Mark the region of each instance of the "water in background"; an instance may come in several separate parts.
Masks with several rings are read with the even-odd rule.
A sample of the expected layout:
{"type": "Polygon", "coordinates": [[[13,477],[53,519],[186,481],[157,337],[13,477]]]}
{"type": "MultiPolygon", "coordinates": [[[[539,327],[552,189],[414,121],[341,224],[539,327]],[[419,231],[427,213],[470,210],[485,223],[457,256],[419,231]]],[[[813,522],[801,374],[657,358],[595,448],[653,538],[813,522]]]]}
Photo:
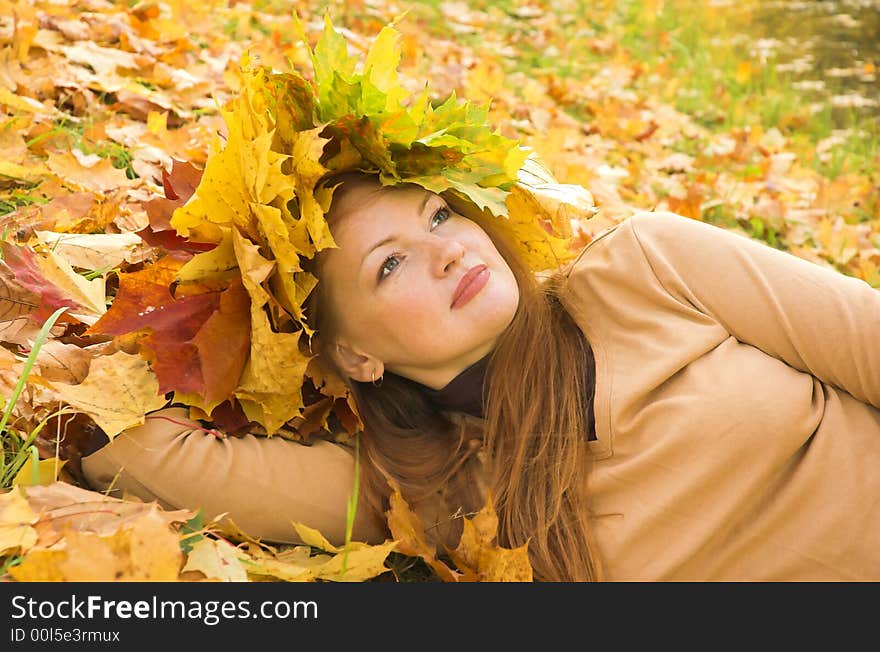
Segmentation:
{"type": "MultiPolygon", "coordinates": [[[[754,60],[776,65],[779,72],[790,75],[794,86],[809,101],[832,103],[832,121],[840,128],[866,121],[877,122],[880,117],[880,0],[763,0],[753,3],[744,3],[731,0],[715,0],[709,4],[717,11],[723,12],[732,39],[747,51],[754,60]]],[[[678,0],[682,7],[688,6],[692,0],[678,0]]]]}

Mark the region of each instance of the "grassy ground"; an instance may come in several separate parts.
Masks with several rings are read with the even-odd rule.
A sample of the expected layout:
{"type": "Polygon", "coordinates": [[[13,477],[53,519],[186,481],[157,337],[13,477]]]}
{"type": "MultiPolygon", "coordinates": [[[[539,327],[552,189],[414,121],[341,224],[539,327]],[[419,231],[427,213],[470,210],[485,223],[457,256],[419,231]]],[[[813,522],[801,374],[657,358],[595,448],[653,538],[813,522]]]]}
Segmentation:
{"type": "MultiPolygon", "coordinates": [[[[792,62],[805,60],[778,46],[766,49],[766,27],[749,31],[762,3],[758,0],[740,0],[735,7],[674,0],[565,0],[529,4],[520,0],[396,3],[375,0],[295,3],[312,36],[316,35],[325,8],[358,46],[365,46],[384,24],[406,10],[398,26],[404,35],[402,69],[415,92],[428,80],[437,98],[453,93],[491,103],[491,116],[502,131],[533,147],[563,182],[580,183],[593,191],[603,212],[592,228],[598,230],[636,209],[665,208],[731,228],[880,287],[880,115],[874,78],[876,45],[853,55],[848,74],[870,95],[847,105],[845,91],[827,84],[825,94],[808,90],[840,73],[818,59],[808,81],[792,62]]],[[[179,140],[171,154],[200,164],[220,120],[214,102],[198,96],[198,102],[164,96],[155,101],[170,105],[168,129],[153,123],[138,143],[117,135],[133,125],[116,122],[108,133],[104,126],[124,113],[114,93],[79,89],[42,90],[59,113],[51,122],[31,125],[24,145],[31,160],[74,149],[105,161],[125,179],[136,181],[144,177],[144,138],[155,148],[179,140]]],[[[227,55],[230,63],[212,83],[211,95],[220,102],[235,92],[234,62],[247,47],[268,64],[280,68],[303,63],[304,54],[291,23],[290,1],[258,0],[252,3],[220,3],[186,24],[186,4],[170,1],[179,41],[218,60],[227,55]]],[[[0,176],[0,211],[5,239],[66,188],[32,177],[9,183],[0,176]]],[[[6,404],[0,428],[4,456],[0,476],[6,488],[33,451],[36,428],[21,431],[6,404]]],[[[393,554],[383,580],[423,581],[434,577],[424,562],[393,554]]],[[[26,106],[17,117],[13,109],[0,130],[0,150],[8,145],[29,112],[26,106]]],[[[186,71],[177,53],[162,54],[167,68],[186,71]]],[[[109,192],[101,199],[113,210],[127,205],[109,192]]],[[[137,82],[149,92],[163,90],[161,83],[142,78],[137,82]]],[[[149,6],[129,1],[132,11],[148,16],[149,6]]],[[[130,120],[143,127],[144,115],[130,120]]],[[[82,272],[88,278],[107,271],[82,272]]]]}

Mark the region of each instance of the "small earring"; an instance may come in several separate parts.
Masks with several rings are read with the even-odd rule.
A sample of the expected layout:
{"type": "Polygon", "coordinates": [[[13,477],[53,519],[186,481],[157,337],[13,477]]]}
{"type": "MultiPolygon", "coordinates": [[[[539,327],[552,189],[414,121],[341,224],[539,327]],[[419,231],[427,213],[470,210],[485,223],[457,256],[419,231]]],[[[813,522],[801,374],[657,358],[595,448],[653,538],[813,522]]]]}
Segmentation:
{"type": "Polygon", "coordinates": [[[376,383],[375,376],[375,371],[371,372],[371,380],[372,384],[376,387],[381,387],[384,377],[384,373],[380,376],[378,384],[376,383]]]}

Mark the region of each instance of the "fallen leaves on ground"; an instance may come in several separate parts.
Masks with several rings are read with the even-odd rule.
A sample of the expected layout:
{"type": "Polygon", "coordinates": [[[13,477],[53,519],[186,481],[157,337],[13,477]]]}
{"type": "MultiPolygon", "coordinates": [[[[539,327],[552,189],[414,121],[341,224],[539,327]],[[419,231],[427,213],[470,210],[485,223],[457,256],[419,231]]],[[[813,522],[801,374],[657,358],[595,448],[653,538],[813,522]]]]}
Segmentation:
{"type": "Polygon", "coordinates": [[[514,550],[501,549],[494,542],[498,521],[490,503],[471,519],[464,518],[464,537],[452,556],[459,568],[442,563],[424,540],[424,532],[412,535],[420,526],[398,491],[392,504],[393,538],[375,546],[352,540],[341,546],[333,546],[320,532],[301,523],[292,523],[302,545],[277,547],[201,525],[201,516],[190,510],[165,511],[158,504],[113,498],[60,481],[36,486],[17,485],[0,495],[0,556],[8,556],[7,572],[16,581],[160,581],[193,580],[237,582],[272,580],[306,582],[318,581],[359,582],[370,580],[391,571],[386,562],[390,553],[417,554],[431,564],[445,581],[531,581],[531,572],[525,546],[514,550]]]}
{"type": "MultiPolygon", "coordinates": [[[[643,65],[610,33],[596,29],[608,7],[567,1],[551,7],[523,5],[506,10],[488,3],[419,4],[394,25],[399,35],[381,29],[396,17],[394,3],[335,0],[328,5],[347,44],[323,20],[324,3],[298,3],[299,19],[270,3],[220,2],[109,3],[102,0],[0,0],[0,387],[6,399],[25,378],[7,425],[8,433],[33,434],[40,461],[27,452],[11,489],[0,495],[0,551],[13,578],[208,579],[333,580],[384,576],[391,552],[420,560],[444,582],[530,578],[525,549],[506,551],[495,546],[492,504],[464,523],[461,546],[440,559],[402,497],[394,492],[388,520],[395,543],[338,549],[309,533],[310,545],[277,548],[207,530],[190,546],[183,525],[194,517],[129,500],[115,501],[78,487],[77,454],[97,426],[113,437],[173,399],[191,406],[193,418],[214,418],[229,431],[255,426],[300,441],[329,436],[334,416],[345,433],[357,431],[360,421],[342,383],[310,363],[295,325],[298,306],[315,281],[296,264],[293,246],[332,247],[332,239],[317,217],[328,200],[313,184],[326,168],[311,157],[326,139],[311,116],[280,112],[277,125],[260,124],[260,109],[233,103],[250,84],[282,80],[273,73],[241,75],[243,57],[262,70],[306,70],[350,84],[324,106],[395,105],[420,94],[430,78],[432,120],[447,119],[445,135],[421,134],[425,145],[460,144],[468,138],[449,99],[453,94],[483,103],[500,136],[532,146],[551,175],[568,187],[565,198],[537,172],[531,193],[512,192],[513,215],[539,210],[549,216],[540,235],[527,222],[509,224],[518,237],[576,248],[638,209],[668,209],[739,231],[880,288],[880,166],[823,177],[812,162],[831,158],[839,134],[806,149],[788,130],[753,125],[715,132],[635,85],[652,75],[673,89],[681,82],[643,65]],[[278,227],[291,199],[307,216],[295,230],[278,227]],[[40,328],[55,309],[66,308],[31,361],[40,328]],[[529,68],[523,62],[548,56],[569,66],[529,68]],[[301,394],[278,390],[305,377],[301,394]],[[367,54],[366,68],[354,70],[357,54],[367,54]]],[[[497,194],[424,169],[424,184],[471,193],[478,205],[499,208],[497,194]]],[[[369,146],[369,124],[348,124],[365,158],[417,172],[418,159],[386,160],[387,152],[369,146]]],[[[491,156],[491,138],[469,155],[468,164],[493,176],[517,163],[491,156]]],[[[398,123],[374,122],[406,143],[418,125],[414,112],[398,123]]],[[[305,84],[286,79],[275,99],[307,96],[305,84]]],[[[357,154],[347,147],[325,163],[339,166],[357,154]]],[[[746,82],[756,71],[743,64],[736,75],[746,82]]]]}

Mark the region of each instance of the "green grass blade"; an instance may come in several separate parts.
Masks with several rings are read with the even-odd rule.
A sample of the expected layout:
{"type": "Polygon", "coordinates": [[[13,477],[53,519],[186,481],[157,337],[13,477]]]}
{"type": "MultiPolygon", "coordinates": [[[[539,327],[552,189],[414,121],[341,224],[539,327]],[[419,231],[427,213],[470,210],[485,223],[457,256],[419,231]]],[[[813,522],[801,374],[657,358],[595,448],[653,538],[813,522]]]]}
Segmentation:
{"type": "Polygon", "coordinates": [[[340,576],[345,574],[347,567],[347,561],[353,528],[353,524],[356,514],[358,502],[359,490],[359,436],[355,436],[355,452],[354,485],[352,493],[349,499],[347,505],[346,527],[342,566],[340,576]]]}
{"type": "Polygon", "coordinates": [[[5,488],[10,486],[13,479],[25,462],[29,451],[33,447],[33,443],[40,432],[48,423],[51,418],[65,414],[74,414],[78,411],[70,407],[65,407],[50,414],[41,421],[26,438],[10,430],[3,434],[6,436],[14,434],[21,442],[11,462],[7,463],[3,472],[0,476],[0,487],[5,488]]]}
{"type": "MultiPolygon", "coordinates": [[[[3,415],[0,421],[0,438],[5,437],[6,425],[13,409],[24,388],[28,377],[41,348],[47,339],[50,331],[61,314],[68,309],[63,307],[56,310],[43,325],[25,362],[22,373],[11,396],[6,403],[3,415]]],[[[5,478],[7,474],[5,452],[0,461],[0,477],[5,478]]]]}

